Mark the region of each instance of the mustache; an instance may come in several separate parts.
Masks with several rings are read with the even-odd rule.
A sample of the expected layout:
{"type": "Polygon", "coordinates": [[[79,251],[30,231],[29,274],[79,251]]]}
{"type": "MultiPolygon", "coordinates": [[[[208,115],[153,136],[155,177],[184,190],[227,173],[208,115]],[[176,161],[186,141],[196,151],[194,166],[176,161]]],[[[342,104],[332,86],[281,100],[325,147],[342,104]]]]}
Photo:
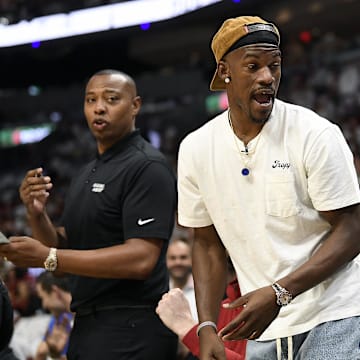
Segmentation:
{"type": "Polygon", "coordinates": [[[275,94],[275,89],[271,86],[267,87],[262,87],[255,90],[254,90],[253,94],[256,95],[267,95],[274,96],[275,94]]]}

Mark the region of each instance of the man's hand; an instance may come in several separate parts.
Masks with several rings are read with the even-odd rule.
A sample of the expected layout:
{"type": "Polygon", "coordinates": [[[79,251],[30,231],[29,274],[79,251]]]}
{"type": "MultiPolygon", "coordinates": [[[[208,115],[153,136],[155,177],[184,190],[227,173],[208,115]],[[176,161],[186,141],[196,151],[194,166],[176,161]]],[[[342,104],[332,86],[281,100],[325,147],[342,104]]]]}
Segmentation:
{"type": "Polygon", "coordinates": [[[214,328],[208,326],[202,328],[200,332],[200,360],[226,360],[226,357],[224,344],[220,337],[216,333],[214,328]]]}
{"type": "Polygon", "coordinates": [[[229,324],[219,331],[219,336],[224,340],[235,340],[250,339],[252,340],[258,338],[278,315],[280,308],[276,302],[276,296],[274,291],[271,286],[267,286],[244,295],[229,304],[225,304],[224,307],[229,308],[236,308],[244,305],[244,308],[240,314],[235,317],[229,324]]]}
{"type": "Polygon", "coordinates": [[[48,346],[50,356],[54,358],[59,358],[64,350],[69,338],[69,325],[70,327],[69,319],[64,316],[61,323],[55,324],[53,328],[51,333],[47,334],[46,338],[45,340],[48,346]]]}
{"type": "Polygon", "coordinates": [[[0,256],[6,257],[9,261],[13,262],[16,266],[23,267],[43,267],[43,264],[49,253],[49,248],[44,245],[37,240],[26,236],[21,236],[17,237],[9,237],[10,243],[6,244],[0,246],[0,256]]]}
{"type": "Polygon", "coordinates": [[[40,214],[44,211],[47,199],[49,195],[49,190],[54,186],[51,182],[51,178],[48,176],[42,176],[43,170],[42,168],[36,168],[28,171],[23,180],[20,186],[19,190],[19,194],[22,201],[26,207],[29,214],[32,215],[36,215],[40,214]]]}
{"type": "Polygon", "coordinates": [[[176,288],[171,290],[167,293],[163,295],[162,299],[160,300],[156,309],[156,313],[157,313],[164,324],[175,333],[176,333],[181,340],[197,323],[192,317],[190,307],[188,302],[181,289],[176,288]]]}

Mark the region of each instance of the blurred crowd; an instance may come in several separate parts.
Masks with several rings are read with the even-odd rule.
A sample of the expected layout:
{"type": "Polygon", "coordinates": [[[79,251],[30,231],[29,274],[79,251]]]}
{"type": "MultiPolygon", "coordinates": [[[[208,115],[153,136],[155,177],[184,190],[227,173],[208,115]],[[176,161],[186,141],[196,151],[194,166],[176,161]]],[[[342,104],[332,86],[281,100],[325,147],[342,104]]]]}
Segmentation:
{"type": "MultiPolygon", "coordinates": [[[[333,34],[329,34],[308,44],[295,39],[288,40],[283,49],[283,72],[279,98],[297,104],[309,107],[340,126],[353,150],[356,168],[360,179],[360,34],[347,39],[342,39],[333,34]]],[[[1,167],[0,190],[0,230],[8,236],[15,234],[29,234],[29,229],[26,222],[24,209],[18,197],[18,189],[21,180],[30,167],[44,166],[46,173],[50,175],[55,186],[52,191],[48,206],[48,211],[51,218],[59,222],[64,202],[64,196],[71,177],[79,167],[95,154],[96,148],[83,118],[81,106],[64,110],[61,120],[57,122],[56,130],[47,138],[41,142],[7,149],[0,149],[1,167]]],[[[204,87],[199,87],[198,93],[189,93],[182,96],[170,94],[145,101],[138,120],[138,126],[145,137],[163,151],[176,170],[176,159],[179,140],[193,128],[184,126],[186,119],[195,117],[185,112],[197,109],[198,123],[192,123],[192,127],[200,125],[216,114],[205,111],[206,97],[210,95],[207,87],[212,69],[210,65],[203,67],[205,61],[190,65],[188,70],[197,73],[203,82],[204,87]],[[170,121],[172,112],[179,110],[182,116],[176,121],[170,121]],[[200,103],[204,109],[198,109],[200,103]]],[[[38,272],[34,269],[19,269],[0,259],[0,275],[5,281],[9,289],[16,314],[16,320],[37,314],[44,314],[40,301],[35,291],[35,282],[38,272]]],[[[16,5],[30,11],[26,1],[0,0],[0,12],[16,5]]],[[[48,5],[71,6],[71,1],[58,2],[46,1],[48,5]]],[[[171,79],[179,75],[178,69],[174,69],[166,74],[171,79]]],[[[176,228],[173,234],[189,236],[182,228],[176,228]]],[[[85,0],[80,3],[109,3],[110,1],[85,0]]],[[[155,78],[162,76],[163,72],[151,75],[155,78]]],[[[140,82],[144,79],[140,75],[136,80],[140,82]]],[[[40,16],[35,11],[30,16],[40,16]]],[[[35,4],[43,1],[39,0],[30,3],[35,4]]]]}
{"type": "MultiPolygon", "coordinates": [[[[42,115],[42,108],[54,106],[56,110],[62,112],[62,117],[56,124],[56,131],[39,143],[29,144],[0,150],[2,174],[0,180],[0,227],[5,234],[28,234],[23,208],[18,198],[18,187],[26,171],[32,167],[43,166],[55,185],[48,210],[52,218],[59,220],[64,200],[64,195],[70,179],[81,164],[93,157],[95,150],[95,145],[82,114],[83,84],[78,84],[72,95],[70,87],[62,90],[67,100],[61,101],[61,91],[57,88],[56,95],[52,100],[45,98],[38,102],[39,109],[36,113],[20,100],[23,105],[20,111],[34,117],[29,119],[35,123],[42,115]],[[76,98],[78,102],[71,103],[70,98],[76,98]],[[55,107],[61,103],[61,109],[55,107]]],[[[360,35],[347,39],[341,39],[332,34],[328,35],[307,45],[296,39],[287,42],[283,47],[283,73],[278,98],[309,107],[341,127],[353,151],[357,170],[360,176],[360,35]]],[[[164,152],[175,169],[178,145],[182,137],[195,128],[204,123],[215,114],[206,110],[206,99],[210,94],[207,87],[213,64],[209,65],[204,61],[200,61],[196,64],[191,63],[187,69],[168,69],[149,75],[140,75],[136,77],[137,84],[150,83],[150,91],[144,87],[140,94],[158,91],[152,85],[156,79],[159,88],[168,86],[157,96],[143,98],[143,106],[137,121],[137,125],[145,137],[164,152]],[[179,96],[180,77],[187,77],[201,84],[197,87],[186,85],[187,91],[179,96]],[[161,83],[164,75],[168,81],[161,83]],[[171,84],[176,84],[171,91],[171,84]]],[[[15,93],[7,99],[7,103],[14,101],[13,115],[20,97],[15,93]]],[[[218,112],[222,111],[219,106],[218,112]]]]}

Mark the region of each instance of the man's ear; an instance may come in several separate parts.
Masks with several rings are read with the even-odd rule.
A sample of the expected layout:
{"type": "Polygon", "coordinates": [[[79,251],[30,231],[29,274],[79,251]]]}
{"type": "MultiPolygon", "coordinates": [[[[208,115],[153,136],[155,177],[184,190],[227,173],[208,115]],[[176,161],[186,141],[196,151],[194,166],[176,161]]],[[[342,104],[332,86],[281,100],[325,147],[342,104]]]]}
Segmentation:
{"type": "Polygon", "coordinates": [[[223,80],[225,80],[225,78],[230,78],[230,72],[228,66],[228,65],[225,61],[221,60],[220,60],[217,67],[218,72],[218,76],[223,80]]]}
{"type": "Polygon", "coordinates": [[[139,113],[141,107],[142,101],[141,97],[139,96],[135,96],[132,101],[133,113],[134,117],[135,116],[139,113]]]}

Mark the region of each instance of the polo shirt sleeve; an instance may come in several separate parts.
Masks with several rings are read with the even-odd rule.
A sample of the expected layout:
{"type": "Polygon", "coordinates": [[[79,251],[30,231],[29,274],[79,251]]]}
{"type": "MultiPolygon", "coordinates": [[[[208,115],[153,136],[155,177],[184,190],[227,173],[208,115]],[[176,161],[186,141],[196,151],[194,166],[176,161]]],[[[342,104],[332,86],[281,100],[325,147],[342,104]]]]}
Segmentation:
{"type": "Polygon", "coordinates": [[[327,211],[334,210],[349,206],[360,202],[360,196],[359,185],[354,164],[353,155],[344,137],[339,128],[335,125],[331,125],[324,130],[314,140],[311,146],[305,155],[305,163],[308,179],[308,191],[314,206],[319,211],[327,211]]]}
{"type": "Polygon", "coordinates": [[[159,161],[150,161],[138,173],[125,197],[123,204],[123,217],[124,239],[135,238],[157,238],[166,240],[170,238],[173,228],[175,219],[176,201],[176,180],[170,169],[163,163],[159,161]]]}
{"type": "Polygon", "coordinates": [[[205,202],[199,186],[198,176],[202,176],[197,171],[198,168],[195,163],[195,154],[199,150],[193,145],[196,143],[195,139],[189,136],[184,139],[180,145],[178,157],[178,221],[180,225],[194,228],[212,225],[212,220],[207,210],[205,202]]]}

